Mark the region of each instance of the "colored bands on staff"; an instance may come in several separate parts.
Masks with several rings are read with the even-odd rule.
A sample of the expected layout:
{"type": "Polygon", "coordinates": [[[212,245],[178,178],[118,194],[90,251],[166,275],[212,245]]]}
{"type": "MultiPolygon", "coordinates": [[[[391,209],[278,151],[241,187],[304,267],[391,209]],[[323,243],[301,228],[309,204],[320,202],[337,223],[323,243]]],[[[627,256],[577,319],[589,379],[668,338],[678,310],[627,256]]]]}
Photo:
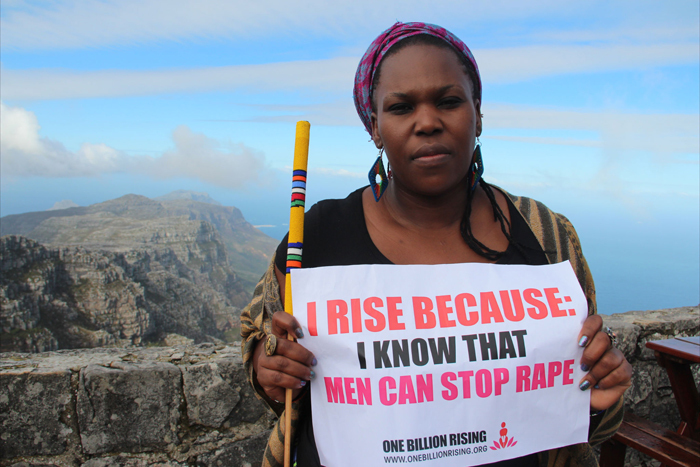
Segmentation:
{"type": "Polygon", "coordinates": [[[293,244],[288,244],[288,255],[296,255],[301,256],[302,254],[302,249],[301,244],[296,243],[292,245],[300,245],[299,247],[293,246],[289,246],[293,244]]]}
{"type": "Polygon", "coordinates": [[[303,243],[299,242],[294,242],[292,243],[288,243],[287,257],[286,266],[286,273],[289,273],[291,269],[301,268],[301,262],[303,246],[303,243]]]}
{"type": "Polygon", "coordinates": [[[306,182],[307,172],[304,170],[294,170],[293,173],[292,194],[291,199],[291,207],[305,207],[305,202],[306,182]]]}

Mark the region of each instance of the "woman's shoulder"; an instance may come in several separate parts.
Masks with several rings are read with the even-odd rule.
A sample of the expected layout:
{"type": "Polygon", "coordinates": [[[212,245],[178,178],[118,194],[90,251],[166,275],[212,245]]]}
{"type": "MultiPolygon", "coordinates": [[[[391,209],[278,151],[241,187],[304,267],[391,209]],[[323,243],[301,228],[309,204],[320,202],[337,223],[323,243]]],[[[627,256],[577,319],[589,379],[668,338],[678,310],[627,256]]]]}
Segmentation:
{"type": "Polygon", "coordinates": [[[580,243],[574,227],[567,217],[548,208],[544,203],[529,197],[514,195],[499,187],[493,186],[507,197],[528,225],[549,258],[550,262],[559,262],[569,257],[568,251],[571,247],[580,251],[580,243]]]}
{"type": "Polygon", "coordinates": [[[364,223],[364,217],[362,205],[362,192],[364,188],[361,188],[349,194],[346,198],[338,199],[326,199],[319,201],[312,206],[305,215],[305,231],[312,235],[316,234],[326,236],[333,233],[333,231],[346,228],[350,226],[354,228],[360,228],[364,223]]]}
{"type": "Polygon", "coordinates": [[[310,209],[305,217],[304,240],[304,261],[305,267],[358,264],[386,263],[387,261],[374,245],[367,230],[362,200],[363,187],[351,193],[345,199],[329,199],[318,202],[310,209]]]}
{"type": "Polygon", "coordinates": [[[532,198],[513,194],[499,187],[492,185],[495,188],[501,191],[513,204],[529,224],[531,220],[535,221],[539,218],[545,219],[550,218],[561,217],[565,218],[566,217],[551,210],[543,203],[532,198]]]}
{"type": "Polygon", "coordinates": [[[543,203],[535,199],[524,196],[515,195],[495,185],[491,185],[505,195],[514,206],[531,228],[540,228],[545,229],[555,224],[567,225],[573,227],[571,223],[565,215],[551,210],[543,203]]]}
{"type": "Polygon", "coordinates": [[[362,187],[350,193],[346,198],[330,199],[325,199],[317,202],[308,211],[307,216],[317,217],[326,217],[329,215],[342,218],[352,213],[356,213],[357,210],[362,208],[362,193],[366,187],[362,187]]]}
{"type": "Polygon", "coordinates": [[[579,238],[572,224],[564,215],[554,212],[542,203],[531,198],[513,195],[495,186],[511,201],[532,231],[543,249],[550,263],[557,263],[569,260],[588,299],[589,314],[596,314],[595,288],[592,277],[583,253],[579,238]]]}

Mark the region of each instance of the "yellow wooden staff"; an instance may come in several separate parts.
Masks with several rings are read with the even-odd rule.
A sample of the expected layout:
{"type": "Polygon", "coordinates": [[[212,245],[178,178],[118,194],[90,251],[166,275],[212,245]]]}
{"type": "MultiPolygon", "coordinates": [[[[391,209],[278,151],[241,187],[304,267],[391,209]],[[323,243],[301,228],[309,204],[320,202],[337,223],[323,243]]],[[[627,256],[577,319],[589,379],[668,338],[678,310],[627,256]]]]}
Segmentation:
{"type": "MultiPolygon", "coordinates": [[[[286,267],[285,300],[284,308],[287,313],[293,315],[292,301],[291,270],[301,267],[303,244],[304,218],[305,206],[308,152],[310,133],[310,124],[306,121],[298,121],[296,127],[295,148],[294,153],[291,203],[286,267]]],[[[291,422],[292,390],[287,388],[285,396],[285,428],[284,467],[290,467],[291,461],[291,422]]],[[[294,335],[288,334],[288,339],[294,341],[294,335]]]]}

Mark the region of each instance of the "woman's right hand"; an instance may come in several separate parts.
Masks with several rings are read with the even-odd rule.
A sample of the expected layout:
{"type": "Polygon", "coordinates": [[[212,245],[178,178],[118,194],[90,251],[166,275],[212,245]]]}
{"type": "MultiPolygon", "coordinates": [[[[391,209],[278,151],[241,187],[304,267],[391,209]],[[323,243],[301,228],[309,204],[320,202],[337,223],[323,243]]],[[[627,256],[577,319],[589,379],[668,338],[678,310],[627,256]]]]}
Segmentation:
{"type": "Polygon", "coordinates": [[[268,356],[266,350],[266,342],[269,337],[258,342],[253,357],[253,366],[257,380],[267,396],[276,401],[283,402],[285,398],[285,390],[288,388],[293,390],[293,401],[297,398],[304,387],[315,375],[311,367],[316,365],[316,359],[312,353],[296,342],[288,340],[287,335],[291,334],[299,338],[303,338],[303,333],[296,319],[290,314],[281,311],[274,314],[272,320],[272,332],[277,339],[276,348],[273,355],[268,356]]]}

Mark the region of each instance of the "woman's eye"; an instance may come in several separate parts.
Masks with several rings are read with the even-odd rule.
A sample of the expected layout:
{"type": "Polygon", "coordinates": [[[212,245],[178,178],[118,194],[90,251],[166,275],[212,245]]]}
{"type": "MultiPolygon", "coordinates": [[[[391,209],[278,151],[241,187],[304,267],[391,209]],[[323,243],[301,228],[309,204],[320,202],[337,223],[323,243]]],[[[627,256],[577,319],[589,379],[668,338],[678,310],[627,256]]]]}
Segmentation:
{"type": "Polygon", "coordinates": [[[440,107],[449,108],[453,108],[458,106],[464,101],[460,98],[456,97],[448,97],[440,100],[438,104],[440,107]]]}
{"type": "Polygon", "coordinates": [[[390,106],[389,105],[388,111],[395,114],[401,114],[409,112],[411,110],[411,106],[409,104],[403,103],[397,103],[390,106]]]}

